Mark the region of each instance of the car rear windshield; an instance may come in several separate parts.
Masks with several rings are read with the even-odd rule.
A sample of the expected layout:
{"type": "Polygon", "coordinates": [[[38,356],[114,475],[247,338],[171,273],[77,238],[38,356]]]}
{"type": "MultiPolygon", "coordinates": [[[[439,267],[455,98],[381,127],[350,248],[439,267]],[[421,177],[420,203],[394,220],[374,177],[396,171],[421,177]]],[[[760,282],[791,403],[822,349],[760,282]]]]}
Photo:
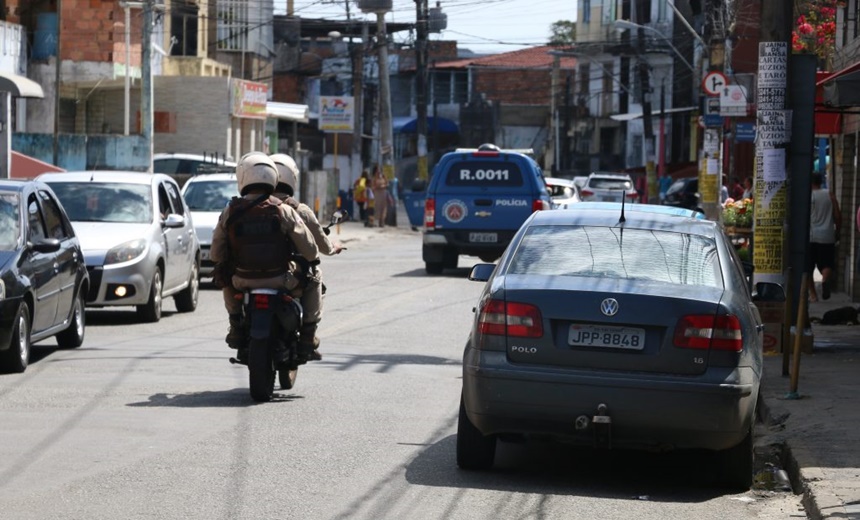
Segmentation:
{"type": "Polygon", "coordinates": [[[232,197],[238,195],[237,181],[201,181],[187,184],[186,190],[183,195],[191,211],[200,211],[219,212],[223,210],[232,197]]]}
{"type": "Polygon", "coordinates": [[[720,273],[716,242],[711,238],[672,231],[588,226],[533,226],[528,229],[514,253],[506,274],[530,274],[554,276],[575,276],[643,280],[679,285],[691,285],[723,288],[723,282],[720,273]]]}
{"type": "Polygon", "coordinates": [[[89,222],[151,223],[153,219],[153,215],[150,185],[117,183],[77,182],[57,182],[50,184],[72,221],[89,222]]]}
{"type": "Polygon", "coordinates": [[[628,190],[632,188],[632,182],[625,179],[607,178],[595,177],[589,180],[588,187],[594,189],[621,189],[628,190]]]}
{"type": "Polygon", "coordinates": [[[514,162],[488,161],[460,161],[452,164],[448,170],[445,181],[447,186],[490,187],[517,187],[523,185],[523,175],[518,164],[514,162]]]}
{"type": "Polygon", "coordinates": [[[9,251],[17,249],[20,234],[19,199],[17,193],[0,193],[0,250],[9,251]]]}

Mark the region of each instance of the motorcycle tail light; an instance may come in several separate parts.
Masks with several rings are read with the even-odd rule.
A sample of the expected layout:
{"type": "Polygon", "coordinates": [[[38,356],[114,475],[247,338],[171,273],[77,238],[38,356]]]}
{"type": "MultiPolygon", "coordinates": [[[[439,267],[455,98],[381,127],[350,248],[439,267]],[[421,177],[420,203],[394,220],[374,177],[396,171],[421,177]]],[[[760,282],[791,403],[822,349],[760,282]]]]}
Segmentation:
{"type": "Polygon", "coordinates": [[[269,308],[269,295],[265,294],[254,294],[254,308],[262,310],[269,308]]]}

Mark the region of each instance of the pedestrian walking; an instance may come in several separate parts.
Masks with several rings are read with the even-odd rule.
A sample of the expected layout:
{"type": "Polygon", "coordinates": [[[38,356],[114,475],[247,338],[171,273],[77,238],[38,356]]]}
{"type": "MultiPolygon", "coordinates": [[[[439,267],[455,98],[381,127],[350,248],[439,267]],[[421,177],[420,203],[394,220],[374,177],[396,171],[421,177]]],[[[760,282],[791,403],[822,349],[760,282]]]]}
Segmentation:
{"type": "MultiPolygon", "coordinates": [[[[841,227],[841,215],[838,202],[833,194],[827,189],[822,187],[822,176],[819,172],[813,175],[812,184],[810,219],[810,241],[809,262],[807,266],[807,272],[811,276],[817,267],[822,277],[821,285],[822,299],[829,299],[831,290],[830,281],[835,262],[835,245],[838,240],[841,227]]],[[[814,302],[819,301],[814,282],[809,287],[809,301],[814,302]]]]}
{"type": "Polygon", "coordinates": [[[362,222],[366,222],[367,218],[368,187],[369,183],[369,174],[367,170],[363,170],[361,176],[355,181],[353,189],[354,198],[359,210],[359,217],[362,222]]]}
{"type": "Polygon", "coordinates": [[[373,197],[375,202],[374,217],[379,227],[384,227],[388,208],[388,188],[389,182],[382,172],[378,165],[375,168],[372,180],[373,197]]]}

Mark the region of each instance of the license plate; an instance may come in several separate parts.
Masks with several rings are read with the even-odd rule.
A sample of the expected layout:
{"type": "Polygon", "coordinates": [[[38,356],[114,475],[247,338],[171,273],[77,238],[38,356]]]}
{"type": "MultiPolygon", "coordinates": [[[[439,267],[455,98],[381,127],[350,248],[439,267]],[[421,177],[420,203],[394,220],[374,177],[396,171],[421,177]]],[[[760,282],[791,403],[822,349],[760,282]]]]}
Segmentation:
{"type": "Polygon", "coordinates": [[[202,249],[201,252],[201,260],[208,261],[210,258],[210,251],[207,249],[202,249]]]}
{"type": "Polygon", "coordinates": [[[474,232],[469,234],[469,241],[476,243],[496,243],[498,240],[497,233],[478,233],[474,232]]]}
{"type": "Polygon", "coordinates": [[[568,340],[569,346],[578,346],[625,349],[632,350],[643,350],[645,342],[645,332],[642,328],[575,324],[570,327],[568,340]]]}

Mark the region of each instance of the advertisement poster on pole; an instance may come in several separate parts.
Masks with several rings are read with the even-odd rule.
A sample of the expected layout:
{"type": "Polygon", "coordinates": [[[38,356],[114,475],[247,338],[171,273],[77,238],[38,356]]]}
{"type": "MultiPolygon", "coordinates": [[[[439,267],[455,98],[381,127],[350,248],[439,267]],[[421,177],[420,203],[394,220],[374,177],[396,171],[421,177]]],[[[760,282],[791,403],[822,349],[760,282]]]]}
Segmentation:
{"type": "Polygon", "coordinates": [[[319,119],[319,130],[331,133],[352,133],[354,128],[354,114],[355,108],[353,96],[320,96],[319,119]]]}

